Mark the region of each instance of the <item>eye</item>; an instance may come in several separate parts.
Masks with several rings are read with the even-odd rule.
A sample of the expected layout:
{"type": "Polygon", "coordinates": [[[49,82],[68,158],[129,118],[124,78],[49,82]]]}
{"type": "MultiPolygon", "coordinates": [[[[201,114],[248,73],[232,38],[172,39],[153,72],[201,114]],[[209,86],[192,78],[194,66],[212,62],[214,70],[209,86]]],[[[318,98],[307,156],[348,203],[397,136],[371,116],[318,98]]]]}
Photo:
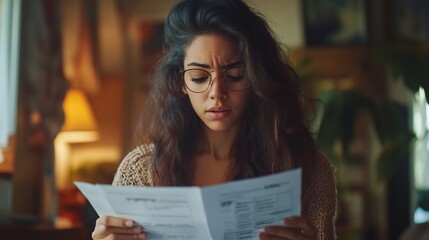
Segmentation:
{"type": "Polygon", "coordinates": [[[210,74],[203,70],[195,69],[190,69],[185,72],[185,76],[184,76],[186,81],[198,84],[202,84],[208,82],[210,79],[210,74]]]}
{"type": "Polygon", "coordinates": [[[196,83],[204,83],[210,78],[206,76],[202,76],[200,77],[192,77],[191,80],[192,81],[196,83]]]}
{"type": "Polygon", "coordinates": [[[244,79],[244,73],[243,68],[239,67],[237,68],[233,68],[229,69],[224,72],[224,79],[231,82],[238,82],[244,79]]]}
{"type": "Polygon", "coordinates": [[[227,75],[225,79],[231,82],[237,82],[242,80],[243,78],[243,76],[235,76],[227,75]]]}

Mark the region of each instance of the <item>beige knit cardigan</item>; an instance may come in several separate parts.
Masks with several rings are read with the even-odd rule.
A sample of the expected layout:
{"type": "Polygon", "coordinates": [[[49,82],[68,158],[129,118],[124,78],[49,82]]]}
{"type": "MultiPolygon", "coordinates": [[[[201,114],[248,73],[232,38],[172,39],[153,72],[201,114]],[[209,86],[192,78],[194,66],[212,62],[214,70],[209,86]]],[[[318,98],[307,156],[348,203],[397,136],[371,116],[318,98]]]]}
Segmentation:
{"type": "MultiPolygon", "coordinates": [[[[317,240],[330,240],[336,238],[335,229],[336,203],[336,185],[332,167],[330,163],[326,158],[322,156],[316,160],[309,163],[303,163],[302,169],[303,173],[302,192],[302,215],[307,217],[311,224],[317,228],[318,232],[317,240]]],[[[150,169],[150,160],[152,153],[153,145],[144,145],[136,148],[132,151],[123,159],[118,168],[113,181],[113,185],[120,186],[152,186],[153,184],[150,169]]]]}

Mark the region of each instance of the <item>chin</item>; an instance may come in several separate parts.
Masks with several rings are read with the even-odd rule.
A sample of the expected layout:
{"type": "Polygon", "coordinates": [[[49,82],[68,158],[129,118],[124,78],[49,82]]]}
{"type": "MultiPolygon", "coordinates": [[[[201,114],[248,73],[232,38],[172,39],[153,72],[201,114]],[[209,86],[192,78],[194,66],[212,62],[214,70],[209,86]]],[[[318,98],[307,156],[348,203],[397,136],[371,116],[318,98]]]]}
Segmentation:
{"type": "Polygon", "coordinates": [[[209,130],[210,129],[211,131],[218,132],[223,132],[229,130],[229,127],[225,126],[207,126],[209,130]]]}
{"type": "Polygon", "coordinates": [[[223,132],[231,130],[235,128],[236,126],[235,124],[223,122],[206,122],[205,124],[208,129],[214,132],[223,132]]]}

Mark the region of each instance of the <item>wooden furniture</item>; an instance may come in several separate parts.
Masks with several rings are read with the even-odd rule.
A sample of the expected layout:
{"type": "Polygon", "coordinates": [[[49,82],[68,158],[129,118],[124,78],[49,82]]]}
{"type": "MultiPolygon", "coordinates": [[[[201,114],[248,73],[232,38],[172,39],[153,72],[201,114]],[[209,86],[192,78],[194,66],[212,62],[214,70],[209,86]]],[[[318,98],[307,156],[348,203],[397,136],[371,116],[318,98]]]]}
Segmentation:
{"type": "Polygon", "coordinates": [[[28,239],[35,240],[82,240],[86,239],[86,231],[84,227],[80,225],[70,226],[60,226],[32,224],[12,223],[5,224],[0,224],[0,239],[9,240],[30,240],[28,239]]]}

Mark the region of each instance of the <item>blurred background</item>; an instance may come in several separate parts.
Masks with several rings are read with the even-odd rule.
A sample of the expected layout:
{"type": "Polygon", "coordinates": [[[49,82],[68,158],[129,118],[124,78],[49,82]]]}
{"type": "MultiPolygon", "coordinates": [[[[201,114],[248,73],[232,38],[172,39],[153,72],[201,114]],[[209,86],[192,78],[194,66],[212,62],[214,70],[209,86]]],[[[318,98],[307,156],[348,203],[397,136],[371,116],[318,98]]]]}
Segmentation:
{"type": "MultiPolygon", "coordinates": [[[[97,215],[74,185],[73,181],[110,184],[117,166],[125,154],[134,148],[133,131],[148,92],[148,75],[160,52],[164,19],[177,0],[0,0],[0,239],[89,239],[97,215]]],[[[335,166],[338,192],[337,234],[339,239],[429,239],[429,176],[428,143],[429,113],[426,94],[429,86],[429,1],[419,0],[245,0],[250,6],[265,15],[300,77],[303,90],[308,97],[320,99],[314,107],[308,106],[307,112],[320,148],[335,166]]]]}

